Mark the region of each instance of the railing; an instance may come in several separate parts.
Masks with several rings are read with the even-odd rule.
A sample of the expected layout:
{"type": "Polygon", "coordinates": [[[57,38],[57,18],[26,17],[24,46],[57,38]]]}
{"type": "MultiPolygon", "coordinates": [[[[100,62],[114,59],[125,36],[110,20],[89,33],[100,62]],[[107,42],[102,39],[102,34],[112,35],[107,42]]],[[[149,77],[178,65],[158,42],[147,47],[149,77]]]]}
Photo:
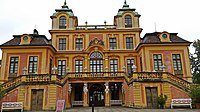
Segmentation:
{"type": "Polygon", "coordinates": [[[166,81],[183,89],[187,91],[190,90],[192,83],[191,83],[187,81],[172,74],[165,72],[136,72],[132,74],[127,76],[128,78],[127,80],[128,84],[129,84],[133,82],[142,81],[166,81]]]}
{"type": "Polygon", "coordinates": [[[83,106],[83,101],[72,101],[72,106],[83,106]]]}
{"type": "Polygon", "coordinates": [[[162,78],[162,73],[160,72],[139,72],[141,73],[137,73],[137,76],[139,80],[153,80],[162,79],[163,77],[162,78]]]}
{"type": "Polygon", "coordinates": [[[190,90],[191,88],[192,83],[191,83],[187,81],[172,74],[168,73],[166,73],[167,75],[167,80],[174,84],[177,84],[175,85],[183,87],[183,89],[190,90]]]}
{"type": "Polygon", "coordinates": [[[21,83],[22,81],[22,76],[18,76],[20,77],[13,78],[13,79],[6,82],[0,85],[1,89],[1,91],[10,87],[14,85],[17,85],[21,83]]]}
{"type": "Polygon", "coordinates": [[[33,74],[25,75],[21,75],[6,82],[0,85],[0,92],[5,91],[5,93],[6,93],[15,88],[21,84],[23,83],[24,84],[28,83],[37,84],[52,83],[56,84],[63,85],[67,82],[68,78],[95,78],[100,77],[98,78],[107,77],[121,77],[125,76],[123,75],[124,73],[123,72],[119,72],[115,73],[108,72],[96,73],[85,72],[81,73],[69,73],[63,76],[59,76],[55,74],[33,74]]]}
{"type": "Polygon", "coordinates": [[[162,72],[135,72],[132,74],[127,74],[128,80],[129,82],[140,81],[162,81],[163,77],[163,76],[162,72]]]}
{"type": "Polygon", "coordinates": [[[79,73],[73,72],[71,72],[67,74],[67,77],[70,78],[102,78],[117,77],[124,77],[124,74],[126,73],[122,72],[102,72],[98,73],[84,72],[79,73]]]}
{"type": "Polygon", "coordinates": [[[11,90],[15,88],[21,84],[32,83],[34,83],[35,85],[35,83],[39,84],[40,83],[44,83],[48,82],[62,84],[57,80],[60,78],[55,77],[58,75],[50,74],[52,75],[48,74],[30,74],[28,75],[21,75],[17,77],[7,81],[0,85],[0,91],[1,93],[5,93],[5,94],[9,92],[11,90]]]}
{"type": "Polygon", "coordinates": [[[27,83],[28,82],[36,82],[47,81],[51,81],[51,75],[47,74],[32,74],[30,75],[25,75],[27,83]]]}
{"type": "Polygon", "coordinates": [[[186,91],[190,90],[191,88],[192,83],[189,82],[172,74],[165,72],[136,72],[130,75],[125,74],[125,72],[106,72],[98,73],[84,72],[80,73],[70,72],[63,76],[59,76],[55,74],[36,74],[22,75],[7,81],[0,85],[0,92],[4,91],[6,93],[15,88],[21,84],[31,83],[38,84],[49,83],[58,84],[62,86],[66,83],[68,79],[86,78],[90,79],[95,78],[124,78],[127,82],[129,84],[136,81],[166,81],[183,89],[186,91]]]}
{"type": "Polygon", "coordinates": [[[113,105],[122,105],[122,100],[110,100],[110,104],[113,105]]]}
{"type": "Polygon", "coordinates": [[[76,30],[91,30],[96,29],[100,30],[109,29],[116,29],[116,26],[114,25],[80,25],[76,27],[76,30]]]}

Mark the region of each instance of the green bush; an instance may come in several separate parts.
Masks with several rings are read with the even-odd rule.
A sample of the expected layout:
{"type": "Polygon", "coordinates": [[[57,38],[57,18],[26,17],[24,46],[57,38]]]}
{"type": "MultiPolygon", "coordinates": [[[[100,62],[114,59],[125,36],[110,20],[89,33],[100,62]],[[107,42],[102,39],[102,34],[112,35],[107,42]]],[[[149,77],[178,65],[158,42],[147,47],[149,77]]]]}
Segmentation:
{"type": "Polygon", "coordinates": [[[190,97],[191,97],[193,102],[196,103],[200,103],[200,86],[196,86],[192,87],[192,88],[190,92],[190,97]]]}
{"type": "Polygon", "coordinates": [[[165,105],[166,102],[168,97],[167,96],[167,95],[160,94],[162,95],[158,96],[157,100],[159,105],[165,105]]]}

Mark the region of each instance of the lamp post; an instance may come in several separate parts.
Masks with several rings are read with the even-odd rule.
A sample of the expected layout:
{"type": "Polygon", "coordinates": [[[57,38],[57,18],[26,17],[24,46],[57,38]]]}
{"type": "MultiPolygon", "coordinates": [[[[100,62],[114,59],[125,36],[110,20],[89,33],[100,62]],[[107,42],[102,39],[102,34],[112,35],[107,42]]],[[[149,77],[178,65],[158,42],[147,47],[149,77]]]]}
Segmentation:
{"type": "Polygon", "coordinates": [[[107,73],[108,71],[108,67],[106,65],[105,70],[107,73]]]}
{"type": "Polygon", "coordinates": [[[126,71],[126,67],[124,66],[123,65],[122,69],[125,73],[126,71]]]}
{"type": "Polygon", "coordinates": [[[131,69],[132,67],[132,72],[135,72],[137,68],[137,66],[136,65],[132,65],[131,69]]]}
{"type": "Polygon", "coordinates": [[[84,72],[87,72],[87,67],[85,67],[84,70],[84,72]]]}
{"type": "Polygon", "coordinates": [[[164,65],[162,65],[161,68],[163,71],[164,73],[165,71],[166,66],[164,65]]]}
{"type": "Polygon", "coordinates": [[[54,64],[54,67],[52,68],[53,72],[53,74],[56,74],[57,68],[54,64]]]}
{"type": "Polygon", "coordinates": [[[66,67],[66,74],[69,72],[70,68],[68,67],[66,67]]]}
{"type": "Polygon", "coordinates": [[[25,66],[23,69],[23,75],[26,75],[27,68],[25,66]]]}

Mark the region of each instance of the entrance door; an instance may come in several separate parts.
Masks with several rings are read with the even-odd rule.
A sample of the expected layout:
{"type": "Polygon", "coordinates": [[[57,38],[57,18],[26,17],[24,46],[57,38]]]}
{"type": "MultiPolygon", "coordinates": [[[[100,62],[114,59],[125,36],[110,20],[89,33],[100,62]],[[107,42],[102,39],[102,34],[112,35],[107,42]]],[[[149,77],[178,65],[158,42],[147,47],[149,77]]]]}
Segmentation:
{"type": "Polygon", "coordinates": [[[43,91],[45,90],[39,89],[41,90],[37,90],[33,89],[32,91],[32,95],[30,96],[32,96],[31,103],[31,109],[34,110],[42,110],[43,104],[43,91]]]}
{"type": "Polygon", "coordinates": [[[157,100],[158,95],[157,91],[157,87],[146,87],[146,94],[147,104],[147,108],[154,108],[154,109],[158,107],[157,100]]]}
{"type": "Polygon", "coordinates": [[[90,100],[89,104],[91,107],[93,103],[95,107],[96,106],[105,106],[104,99],[104,87],[100,84],[95,84],[91,86],[90,89],[89,96],[90,100]]]}

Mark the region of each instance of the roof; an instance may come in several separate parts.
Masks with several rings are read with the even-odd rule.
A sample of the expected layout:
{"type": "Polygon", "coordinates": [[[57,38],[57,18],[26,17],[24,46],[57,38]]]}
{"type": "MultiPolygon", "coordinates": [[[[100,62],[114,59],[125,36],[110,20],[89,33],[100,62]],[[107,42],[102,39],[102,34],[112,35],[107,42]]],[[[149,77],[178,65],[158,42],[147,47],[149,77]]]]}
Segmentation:
{"type": "MultiPolygon", "coordinates": [[[[30,34],[30,35],[32,38],[31,42],[29,43],[31,44],[27,44],[31,46],[32,45],[41,45],[39,46],[46,45],[50,45],[49,42],[49,40],[45,37],[47,36],[43,35],[30,34]]],[[[20,39],[21,35],[13,35],[14,38],[10,40],[7,42],[6,42],[0,46],[14,46],[19,45],[20,46],[21,37],[20,39]]]]}
{"type": "MultiPolygon", "coordinates": [[[[159,36],[162,32],[155,32],[151,33],[146,33],[144,37],[142,39],[141,43],[167,43],[165,42],[161,42],[159,36]]],[[[186,40],[185,40],[177,35],[179,33],[169,33],[170,37],[169,36],[170,40],[170,43],[192,43],[190,42],[186,40]]]]}
{"type": "Polygon", "coordinates": [[[56,16],[58,12],[62,12],[62,11],[66,13],[70,16],[74,16],[72,9],[69,9],[69,8],[66,3],[66,0],[65,2],[61,9],[56,9],[55,12],[56,10],[55,14],[54,12],[52,16],[56,16]]]}
{"type": "Polygon", "coordinates": [[[139,12],[136,12],[134,8],[129,8],[129,5],[127,5],[126,0],[125,0],[124,4],[122,8],[123,9],[119,9],[117,14],[118,16],[122,15],[125,11],[130,11],[134,13],[136,15],[141,16],[137,13],[139,12]]]}

